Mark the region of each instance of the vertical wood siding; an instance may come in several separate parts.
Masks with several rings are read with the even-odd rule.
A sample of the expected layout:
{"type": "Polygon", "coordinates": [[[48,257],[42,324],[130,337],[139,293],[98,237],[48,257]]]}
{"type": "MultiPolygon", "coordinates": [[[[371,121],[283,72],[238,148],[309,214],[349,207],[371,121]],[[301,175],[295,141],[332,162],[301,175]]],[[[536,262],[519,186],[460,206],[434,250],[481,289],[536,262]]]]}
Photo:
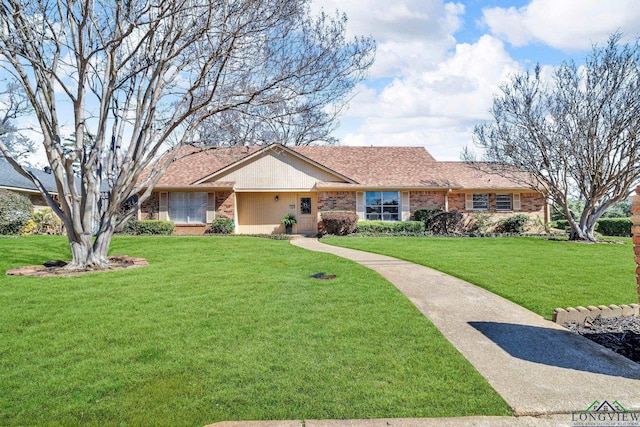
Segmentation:
{"type": "Polygon", "coordinates": [[[297,197],[295,193],[236,193],[238,220],[236,227],[238,234],[265,234],[284,233],[285,229],[280,220],[289,212],[296,214],[297,197]],[[275,201],[277,195],[279,200],[275,201]],[[289,208],[293,205],[293,209],[289,208]]]}
{"type": "Polygon", "coordinates": [[[250,189],[292,189],[311,190],[318,181],[337,181],[336,176],[284,152],[280,154],[269,152],[239,169],[233,170],[224,176],[216,176],[214,180],[235,182],[235,190],[250,189]]]}

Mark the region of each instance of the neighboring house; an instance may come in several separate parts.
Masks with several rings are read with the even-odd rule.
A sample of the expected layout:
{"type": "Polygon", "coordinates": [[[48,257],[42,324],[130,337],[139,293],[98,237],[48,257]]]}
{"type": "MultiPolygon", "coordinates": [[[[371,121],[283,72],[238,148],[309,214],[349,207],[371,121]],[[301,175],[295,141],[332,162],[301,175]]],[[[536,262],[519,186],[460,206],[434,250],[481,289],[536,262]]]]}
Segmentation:
{"type": "MultiPolygon", "coordinates": [[[[28,196],[36,210],[44,209],[49,207],[39,191],[32,182],[15,171],[6,159],[0,157],[0,188],[16,192],[28,196]]],[[[55,197],[57,197],[57,189],[54,177],[49,173],[43,170],[28,168],[26,169],[33,173],[42,183],[48,192],[55,197]]]]}
{"type": "Polygon", "coordinates": [[[144,202],[139,213],[139,218],[169,220],[176,224],[176,232],[182,234],[202,234],[216,217],[233,218],[236,234],[283,233],[284,227],[280,221],[285,214],[293,213],[298,221],[293,231],[300,234],[316,234],[322,211],[347,210],[356,212],[361,220],[405,221],[412,219],[414,211],[421,208],[452,210],[467,214],[483,212],[506,216],[522,213],[548,221],[548,206],[544,195],[500,176],[480,172],[461,162],[437,162],[423,147],[372,147],[316,146],[290,147],[275,144],[265,147],[184,147],[155,187],[152,196],[144,202]]]}

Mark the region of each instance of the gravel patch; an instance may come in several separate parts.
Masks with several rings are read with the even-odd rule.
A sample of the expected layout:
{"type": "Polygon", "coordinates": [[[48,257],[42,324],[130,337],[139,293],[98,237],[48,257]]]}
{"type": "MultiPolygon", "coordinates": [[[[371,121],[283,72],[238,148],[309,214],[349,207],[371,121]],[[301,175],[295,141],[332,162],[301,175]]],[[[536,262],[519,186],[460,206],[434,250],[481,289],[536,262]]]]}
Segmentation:
{"type": "Polygon", "coordinates": [[[622,316],[624,317],[602,318],[598,317],[595,319],[588,318],[583,322],[570,322],[563,325],[570,330],[620,354],[640,364],[640,316],[622,316]]]}

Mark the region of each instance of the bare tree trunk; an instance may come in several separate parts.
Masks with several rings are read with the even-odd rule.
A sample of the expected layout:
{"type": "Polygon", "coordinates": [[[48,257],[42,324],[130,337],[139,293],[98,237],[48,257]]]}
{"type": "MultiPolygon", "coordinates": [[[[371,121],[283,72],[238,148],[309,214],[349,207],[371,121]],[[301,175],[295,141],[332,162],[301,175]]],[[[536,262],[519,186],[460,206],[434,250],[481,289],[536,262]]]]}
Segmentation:
{"type": "Polygon", "coordinates": [[[597,240],[595,236],[595,228],[598,218],[593,215],[583,215],[579,222],[571,217],[567,218],[569,221],[571,228],[569,236],[569,240],[574,241],[581,241],[596,242],[597,240]]]}
{"type": "Polygon", "coordinates": [[[73,270],[96,269],[103,269],[108,268],[108,260],[106,256],[102,256],[94,250],[91,234],[87,233],[77,234],[69,232],[68,237],[72,254],[72,260],[65,268],[73,270]]]}

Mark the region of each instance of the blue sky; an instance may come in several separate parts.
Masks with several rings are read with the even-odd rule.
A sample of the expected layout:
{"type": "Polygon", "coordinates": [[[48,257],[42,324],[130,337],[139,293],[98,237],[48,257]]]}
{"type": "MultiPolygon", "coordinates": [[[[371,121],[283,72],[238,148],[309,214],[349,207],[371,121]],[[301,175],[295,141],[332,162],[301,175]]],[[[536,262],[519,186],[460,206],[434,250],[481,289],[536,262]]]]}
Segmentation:
{"type": "Polygon", "coordinates": [[[369,79],[360,86],[336,133],[344,145],[395,146],[399,145],[424,146],[439,160],[459,160],[463,147],[471,144],[471,134],[474,124],[490,118],[488,111],[494,94],[509,75],[530,68],[539,63],[544,67],[558,66],[565,59],[573,59],[579,63],[589,52],[593,44],[604,44],[611,33],[620,31],[630,38],[640,36],[640,4],[635,0],[537,0],[490,1],[470,0],[447,2],[440,0],[313,0],[312,8],[328,11],[338,10],[348,13],[350,34],[372,35],[378,44],[376,63],[371,67],[369,79]]]}

